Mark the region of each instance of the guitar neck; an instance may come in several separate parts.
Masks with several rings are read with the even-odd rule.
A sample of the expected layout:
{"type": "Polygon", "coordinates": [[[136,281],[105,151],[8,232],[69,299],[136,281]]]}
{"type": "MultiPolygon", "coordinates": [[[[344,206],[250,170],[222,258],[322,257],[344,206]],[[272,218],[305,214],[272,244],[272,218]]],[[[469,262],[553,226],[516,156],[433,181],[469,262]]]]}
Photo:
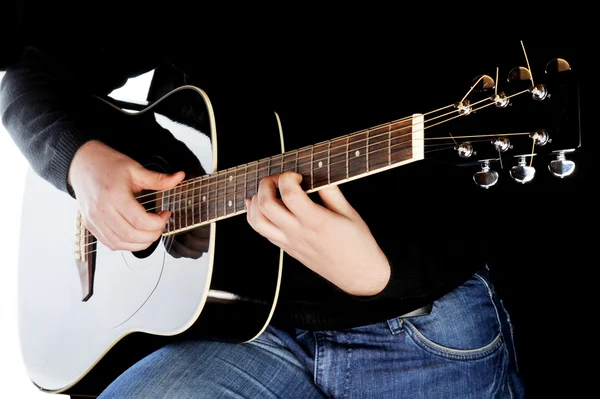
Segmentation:
{"type": "Polygon", "coordinates": [[[251,197],[257,193],[260,181],[267,176],[291,171],[302,175],[301,187],[308,193],[313,192],[332,184],[338,184],[357,179],[424,158],[424,118],[420,113],[413,116],[333,139],[252,162],[212,174],[184,181],[174,188],[157,193],[154,199],[158,210],[171,210],[172,216],[165,227],[163,235],[170,235],[246,212],[245,199],[251,197]]]}

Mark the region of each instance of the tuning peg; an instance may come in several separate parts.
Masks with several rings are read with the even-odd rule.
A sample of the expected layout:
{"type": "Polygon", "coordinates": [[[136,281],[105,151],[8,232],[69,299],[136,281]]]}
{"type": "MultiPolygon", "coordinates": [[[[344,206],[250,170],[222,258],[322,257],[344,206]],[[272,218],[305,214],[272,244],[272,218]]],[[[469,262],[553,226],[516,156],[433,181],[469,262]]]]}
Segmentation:
{"type": "Polygon", "coordinates": [[[545,99],[548,95],[548,91],[545,85],[542,84],[534,85],[532,75],[529,69],[524,67],[519,66],[512,69],[509,73],[508,81],[515,82],[525,81],[529,80],[532,85],[528,90],[532,94],[532,98],[537,101],[541,101],[545,99]]]}
{"type": "Polygon", "coordinates": [[[518,159],[518,165],[512,167],[510,171],[510,175],[516,182],[524,184],[532,181],[535,176],[535,168],[526,165],[526,157],[530,156],[534,156],[536,154],[528,154],[526,155],[517,155],[518,159]]]}
{"type": "Polygon", "coordinates": [[[496,159],[485,159],[479,161],[481,164],[482,170],[475,173],[473,177],[474,181],[477,185],[486,189],[496,184],[500,175],[495,171],[490,169],[490,162],[496,159]]]}
{"type": "Polygon", "coordinates": [[[565,159],[565,153],[574,151],[574,149],[567,150],[562,150],[552,151],[557,155],[557,159],[550,162],[548,166],[551,173],[555,176],[561,178],[567,177],[573,173],[575,169],[575,162],[565,159]]]}

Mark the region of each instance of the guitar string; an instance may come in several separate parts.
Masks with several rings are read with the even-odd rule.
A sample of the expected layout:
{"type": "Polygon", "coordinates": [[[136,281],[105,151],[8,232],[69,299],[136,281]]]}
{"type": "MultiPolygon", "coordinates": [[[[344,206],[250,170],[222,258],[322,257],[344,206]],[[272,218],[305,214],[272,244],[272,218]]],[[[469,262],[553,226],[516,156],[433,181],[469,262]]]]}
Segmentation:
{"type": "MultiPolygon", "coordinates": [[[[227,195],[213,198],[205,200],[208,202],[213,202],[216,208],[220,207],[217,202],[222,199],[226,198],[228,196],[232,196],[236,194],[244,193],[248,190],[242,191],[237,191],[227,195]]],[[[84,248],[89,247],[96,244],[96,237],[90,232],[86,228],[86,239],[94,240],[83,245],[84,248]]],[[[214,219],[218,219],[224,216],[226,216],[229,214],[225,214],[219,216],[219,215],[215,218],[209,218],[208,220],[202,221],[193,225],[187,226],[190,229],[198,227],[203,223],[206,223],[214,219]]],[[[109,252],[112,250],[105,251],[101,251],[97,250],[86,251],[84,255],[88,255],[95,252],[102,253],[109,252]]],[[[370,154],[381,151],[385,151],[389,148],[382,148],[384,149],[373,150],[370,154]]],[[[207,207],[204,212],[198,211],[198,213],[204,213],[208,215],[210,209],[207,207]]],[[[397,146],[402,145],[408,143],[408,141],[395,145],[397,146]]],[[[232,213],[245,212],[245,209],[241,210],[232,213]]],[[[328,186],[328,184],[323,185],[317,188],[322,188],[328,186]]],[[[182,207],[179,207],[178,211],[182,211],[182,207]]],[[[198,205],[201,203],[194,203],[194,205],[198,205]]],[[[438,151],[439,149],[431,151],[438,151]]],[[[156,210],[158,208],[151,208],[156,210]]],[[[331,184],[337,184],[337,182],[331,184]]],[[[199,198],[196,195],[195,198],[199,198]]],[[[345,163],[345,159],[343,162],[345,163]]]]}
{"type": "MultiPolygon", "coordinates": [[[[333,142],[344,141],[352,136],[366,133],[368,137],[352,142],[346,141],[341,145],[334,147],[330,147],[326,150],[316,152],[312,151],[310,155],[303,156],[295,158],[295,160],[310,158],[358,143],[364,142],[378,138],[383,137],[387,139],[396,140],[405,136],[386,137],[390,135],[406,129],[412,128],[412,126],[405,126],[383,132],[372,136],[368,136],[369,131],[392,125],[399,122],[395,121],[388,124],[383,124],[372,128],[318,143],[285,153],[266,158],[243,165],[241,165],[209,175],[202,176],[182,182],[177,186],[170,189],[150,193],[134,197],[137,199],[156,195],[156,194],[175,190],[179,188],[187,187],[200,181],[202,185],[202,188],[221,183],[225,181],[225,176],[232,172],[257,165],[257,168],[242,174],[236,174],[235,179],[240,178],[250,174],[256,174],[260,171],[268,171],[273,166],[259,167],[259,165],[264,162],[275,161],[285,163],[285,156],[293,153],[297,154],[304,151],[333,142]],[[216,179],[217,181],[204,184],[203,180],[209,180],[216,179]],[[218,180],[221,176],[224,180],[218,180]]],[[[461,116],[467,116],[460,114],[453,117],[420,129],[408,132],[406,135],[420,132],[461,116]]],[[[168,194],[162,198],[167,198],[185,193],[186,192],[195,190],[199,187],[195,187],[188,190],[168,194]]],[[[430,122],[441,117],[450,115],[460,111],[456,110],[445,114],[431,118],[424,122],[430,122]]],[[[471,112],[484,108],[495,103],[491,103],[481,107],[473,109],[471,112]]],[[[473,104],[473,106],[485,101],[490,101],[490,99],[486,99],[473,104]]],[[[140,203],[144,205],[155,201],[154,200],[140,203]]],[[[528,90],[512,95],[515,96],[527,91],[528,90]]],[[[437,138],[428,138],[431,139],[439,139],[437,138]]]]}
{"type": "MultiPolygon", "coordinates": [[[[231,214],[224,213],[223,215],[219,215],[218,212],[216,217],[212,218],[189,225],[184,227],[184,229],[189,230],[200,226],[212,220],[216,220],[233,214],[237,214],[245,212],[247,210],[243,209],[241,210],[237,210],[231,214]]],[[[212,198],[208,200],[213,202],[217,211],[220,206],[217,202],[221,199],[226,198],[226,196],[230,196],[246,192],[247,190],[242,191],[236,191],[232,193],[225,196],[218,197],[212,198]]],[[[198,210],[199,216],[204,213],[207,215],[210,213],[210,205],[206,208],[205,212],[198,210]]],[[[97,243],[94,241],[86,244],[82,247],[88,247],[97,243]]],[[[370,153],[373,153],[388,150],[384,147],[383,149],[375,150],[370,153]]],[[[95,237],[87,231],[88,234],[86,238],[90,238],[95,239],[95,237]]],[[[93,250],[91,251],[86,251],[85,254],[88,255],[94,252],[96,252],[99,250],[93,250]]],[[[429,153],[431,152],[438,151],[441,149],[436,149],[434,150],[424,152],[429,153]]],[[[326,184],[318,188],[325,187],[332,184],[326,184]]],[[[407,142],[395,145],[398,146],[407,143],[407,142]]],[[[445,149],[452,148],[447,146],[446,147],[441,150],[445,149]]],[[[179,207],[179,211],[182,211],[182,207],[179,207]]],[[[186,222],[190,218],[186,218],[186,222]]],[[[338,183],[334,182],[333,184],[338,183]]]]}
{"type": "MultiPolygon", "coordinates": [[[[469,114],[460,114],[455,116],[434,124],[432,125],[419,130],[420,131],[424,130],[425,128],[430,129],[430,128],[449,121],[457,118],[461,116],[466,116],[469,114]]],[[[239,191],[234,191],[234,193],[228,194],[226,193],[224,196],[220,197],[212,198],[211,201],[215,201],[215,205],[217,205],[216,202],[217,201],[222,198],[240,193],[239,191]]],[[[381,151],[389,150],[393,147],[397,147],[398,145],[402,145],[408,142],[409,141],[407,141],[396,145],[395,146],[387,147],[380,149],[372,151],[369,154],[381,151]]],[[[485,108],[494,104],[496,103],[492,102],[490,103],[482,106],[471,111],[472,112],[485,108]]],[[[86,228],[86,239],[90,238],[91,237],[92,239],[96,239],[86,228]]],[[[524,90],[522,91],[514,94],[508,97],[508,98],[516,96],[524,93],[530,91],[528,90],[524,90]]],[[[461,138],[482,137],[486,137],[481,135],[477,135],[475,136],[459,136],[455,138],[461,138]]],[[[435,138],[431,138],[425,139],[425,138],[422,140],[448,139],[446,138],[441,137],[437,137],[435,138]]],[[[194,199],[199,197],[200,195],[196,195],[198,196],[194,196],[191,198],[186,198],[186,201],[190,200],[190,199],[194,200],[194,199]]],[[[87,247],[95,244],[95,242],[91,242],[89,243],[84,245],[84,247],[87,247]]],[[[329,167],[332,165],[341,163],[342,162],[346,162],[346,158],[345,160],[330,164],[329,167]]],[[[511,135],[523,135],[528,134],[530,133],[514,133],[511,135]]],[[[172,194],[171,197],[176,197],[177,195],[181,195],[183,192],[180,193],[172,194]]],[[[390,133],[391,132],[384,132],[386,133],[382,133],[382,135],[386,135],[390,133]]],[[[152,210],[157,209],[160,207],[156,207],[148,210],[152,210]]],[[[97,251],[89,251],[91,252],[86,252],[86,254],[88,254],[97,251]]],[[[213,177],[214,179],[215,175],[210,175],[212,176],[208,176],[208,178],[213,177]]],[[[340,146],[336,148],[346,147],[344,146],[340,146]]],[[[192,190],[188,190],[185,192],[194,191],[192,190]]],[[[217,190],[211,192],[217,192],[218,188],[217,186],[217,190]]],[[[307,164],[303,164],[305,165],[300,165],[302,166],[309,165],[307,164]]],[[[213,184],[215,184],[219,183],[218,181],[213,184]]],[[[430,154],[431,151],[426,152],[430,154]]],[[[385,126],[387,124],[385,124],[381,126],[385,126]]],[[[202,177],[206,179],[206,176],[202,177]]],[[[245,193],[248,190],[244,190],[245,193]]],[[[455,110],[451,113],[456,112],[455,110]]],[[[396,140],[400,138],[395,138],[396,140]]],[[[309,146],[308,148],[309,148],[313,146],[309,146]]],[[[348,152],[346,155],[350,152],[348,150],[348,152]]],[[[179,211],[180,209],[181,211],[181,205],[180,207],[179,211]]],[[[206,194],[201,194],[201,195],[205,195],[206,194]]],[[[453,147],[449,147],[447,148],[451,148],[453,147]]],[[[165,190],[163,191],[167,191],[169,190],[165,190]]],[[[239,212],[243,212],[243,209],[242,211],[239,212]]],[[[223,215],[226,216],[227,214],[223,215]]],[[[413,126],[408,126],[411,127],[413,126]]],[[[492,136],[494,135],[489,135],[492,136]]],[[[253,173],[255,172],[254,170],[253,173]]],[[[173,211],[174,213],[174,208],[173,211]]],[[[187,219],[186,222],[187,224],[187,219]]],[[[190,226],[193,227],[195,226],[190,226]]]]}
{"type": "MultiPolygon", "coordinates": [[[[214,208],[217,213],[217,217],[212,217],[190,225],[183,227],[181,232],[199,227],[204,224],[207,224],[208,222],[217,220],[233,214],[239,214],[244,213],[247,209],[236,210],[231,213],[225,213],[219,216],[218,211],[221,206],[218,202],[228,197],[232,198],[238,194],[243,193],[245,196],[246,190],[241,191],[237,191],[218,197],[206,199],[207,206],[204,211],[198,210],[199,217],[202,218],[201,214],[206,214],[207,216],[211,213],[210,202],[214,203],[214,208]]],[[[83,245],[84,249],[96,244],[96,237],[86,229],[86,239],[90,239],[95,241],[83,245]]],[[[329,184],[325,184],[318,187],[320,189],[331,185],[340,184],[347,179],[342,179],[340,183],[336,182],[329,184]]],[[[426,151],[423,153],[429,153],[451,148],[454,146],[446,146],[445,148],[426,151]]],[[[103,253],[111,251],[100,251],[96,249],[97,250],[86,251],[85,254],[88,255],[95,252],[103,253]]],[[[389,147],[384,148],[372,151],[369,154],[388,150],[389,147]]],[[[191,206],[186,206],[184,207],[180,205],[177,210],[180,212],[186,208],[191,209],[191,206]]],[[[393,147],[397,147],[409,142],[407,141],[396,145],[393,147]]],[[[200,202],[194,202],[193,205],[200,205],[200,202]]],[[[338,164],[344,162],[346,160],[335,163],[338,164]]],[[[175,213],[175,209],[168,209],[175,213]]],[[[167,231],[162,234],[163,236],[169,232],[167,231]]],[[[180,200],[177,202],[185,202],[187,201],[180,200]]],[[[186,217],[186,224],[189,218],[190,217],[186,217]]],[[[225,204],[223,201],[223,209],[225,204]]],[[[196,196],[193,199],[200,197],[196,196]]]]}
{"type": "MultiPolygon", "coordinates": [[[[282,165],[286,163],[285,156],[289,156],[292,153],[298,154],[303,151],[313,148],[317,146],[325,145],[329,142],[325,141],[314,145],[291,151],[289,153],[267,158],[244,165],[239,166],[184,182],[173,188],[142,195],[145,197],[166,192],[171,192],[160,198],[167,198],[176,197],[191,191],[195,191],[200,188],[205,188],[223,183],[227,181],[227,175],[234,179],[242,178],[251,174],[256,175],[261,171],[267,171],[267,175],[273,167],[271,161],[280,162],[275,165],[282,165]],[[195,184],[200,181],[200,187],[195,186],[190,188],[190,184],[195,184]],[[266,167],[260,167],[260,163],[269,162],[266,167]],[[235,174],[238,171],[244,168],[246,172],[239,174],[235,174]],[[252,168],[255,164],[257,167],[248,173],[248,168],[252,168]],[[216,179],[216,181],[205,183],[211,179],[216,179]],[[182,190],[178,192],[172,192],[178,188],[182,190]],[[222,176],[223,180],[219,180],[222,176]]],[[[406,129],[411,129],[413,125],[402,127],[352,142],[347,141],[343,144],[335,147],[330,147],[326,150],[316,152],[312,151],[310,155],[295,157],[294,162],[300,159],[305,159],[309,158],[313,159],[310,163],[301,164],[298,166],[305,166],[314,163],[314,157],[320,154],[330,153],[335,150],[342,148],[347,148],[351,145],[379,138],[384,138],[387,140],[398,140],[408,135],[420,132],[465,115],[460,114],[451,118],[426,126],[422,129],[412,130],[403,135],[392,137],[390,135],[406,129]]],[[[425,141],[430,140],[449,139],[446,137],[429,138],[417,139],[425,141]]],[[[495,103],[491,103],[472,110],[474,112],[494,104],[495,103]]],[[[344,141],[343,138],[349,136],[343,136],[332,140],[339,141],[344,141]]],[[[477,137],[479,136],[462,136],[454,138],[464,138],[477,137]]],[[[140,203],[143,205],[154,202],[154,200],[140,203]]],[[[362,146],[353,149],[352,151],[364,148],[368,146],[362,146]]],[[[376,145],[383,142],[383,140],[377,142],[370,145],[376,145]]],[[[449,115],[457,111],[454,111],[445,115],[449,115]]],[[[524,91],[513,95],[522,94],[524,91]]],[[[346,151],[350,154],[350,149],[346,151]]],[[[143,196],[135,197],[138,199],[143,196]]],[[[423,122],[431,122],[429,120],[423,122]]]]}
{"type": "MultiPolygon", "coordinates": [[[[172,205],[175,205],[188,202],[205,196],[207,201],[214,201],[234,196],[239,193],[246,192],[257,187],[253,184],[241,191],[235,187],[247,183],[246,181],[236,182],[237,176],[227,185],[228,180],[224,179],[214,183],[226,183],[220,187],[217,185],[214,190],[208,191],[201,191],[201,189],[210,185],[201,186],[180,192],[176,192],[168,196],[160,197],[160,199],[173,199],[172,205]],[[220,191],[225,191],[224,195],[215,197],[210,196],[220,191]],[[190,192],[194,194],[193,196],[182,195],[190,192]],[[233,189],[233,192],[226,192],[229,189],[233,189]]],[[[358,158],[350,158],[347,156],[355,150],[353,150],[337,154],[329,158],[340,157],[346,155],[342,160],[331,162],[327,165],[325,164],[321,167],[313,170],[339,165],[358,158]]],[[[360,157],[365,157],[382,151],[394,149],[405,144],[412,143],[414,140],[405,140],[403,142],[359,154],[360,157]]],[[[294,170],[285,168],[283,164],[274,166],[282,166],[283,171],[269,174],[261,178],[289,171],[293,171],[297,173],[299,168],[312,164],[314,162],[294,165],[294,170]]],[[[490,137],[497,136],[493,134],[485,135],[461,136],[455,136],[455,138],[467,138],[490,137]]],[[[440,146],[445,146],[444,149],[454,148],[446,144],[432,144],[425,147],[440,146]]],[[[165,210],[172,210],[170,209],[162,209],[162,206],[154,206],[156,207],[147,208],[146,211],[153,211],[158,209],[165,210]]],[[[519,135],[529,135],[529,132],[513,133],[510,136],[519,135]]],[[[431,153],[440,149],[425,151],[425,153],[431,153]]],[[[205,200],[197,202],[193,201],[193,204],[199,204],[205,200]]],[[[182,209],[182,205],[178,205],[178,210],[182,209]]],[[[149,201],[144,204],[156,202],[154,201],[149,201]]],[[[380,166],[375,169],[379,169],[386,166],[380,166]]],[[[256,180],[256,186],[258,186],[258,180],[256,180]]],[[[478,140],[482,142],[487,140],[478,140]]],[[[341,180],[349,179],[347,177],[341,180]]],[[[392,166],[393,164],[385,165],[392,166]]],[[[358,173],[361,174],[368,172],[358,173]]]]}

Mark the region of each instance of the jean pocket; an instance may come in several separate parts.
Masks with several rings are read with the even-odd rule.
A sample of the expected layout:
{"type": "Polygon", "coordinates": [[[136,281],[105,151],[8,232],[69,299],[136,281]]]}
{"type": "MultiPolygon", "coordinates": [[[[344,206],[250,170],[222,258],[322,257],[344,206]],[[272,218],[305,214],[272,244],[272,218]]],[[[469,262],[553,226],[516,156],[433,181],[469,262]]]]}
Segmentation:
{"type": "Polygon", "coordinates": [[[479,359],[490,355],[500,349],[504,343],[498,311],[492,296],[492,289],[488,281],[481,276],[476,274],[464,284],[433,303],[433,309],[429,315],[399,319],[399,324],[416,345],[422,349],[436,355],[458,359],[479,359]]]}

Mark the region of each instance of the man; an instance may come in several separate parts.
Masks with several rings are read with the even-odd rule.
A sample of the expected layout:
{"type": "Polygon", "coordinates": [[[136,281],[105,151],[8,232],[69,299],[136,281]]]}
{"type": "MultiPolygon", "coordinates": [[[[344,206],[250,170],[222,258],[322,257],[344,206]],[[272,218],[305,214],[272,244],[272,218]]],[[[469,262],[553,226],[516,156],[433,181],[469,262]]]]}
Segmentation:
{"type": "MultiPolygon", "coordinates": [[[[508,315],[494,291],[486,265],[488,239],[460,220],[467,208],[477,214],[483,204],[468,172],[435,160],[423,160],[338,186],[333,183],[307,196],[299,172],[276,173],[261,180],[256,193],[246,200],[247,221],[255,232],[287,253],[279,304],[270,326],[257,340],[243,345],[197,338],[168,344],[135,364],[106,388],[100,397],[328,397],[522,397],[522,385],[516,370],[515,349],[508,315]]],[[[169,83],[155,92],[163,95],[175,81],[205,89],[233,143],[240,134],[259,134],[249,122],[265,110],[277,112],[282,122],[287,149],[296,149],[460,100],[472,84],[463,71],[473,65],[472,78],[479,74],[484,59],[475,46],[432,46],[394,30],[357,28],[342,32],[329,32],[314,25],[287,28],[269,19],[236,28],[239,35],[222,28],[199,37],[193,25],[165,26],[167,40],[135,44],[89,34],[85,47],[36,37],[3,79],[1,97],[3,122],[38,174],[76,199],[88,229],[110,250],[138,251],[149,247],[162,233],[172,213],[146,213],[133,195],[142,190],[168,190],[186,177],[177,161],[179,142],[149,127],[149,139],[139,133],[123,136],[124,129],[92,97],[106,95],[132,77],[153,69],[165,71],[169,83]],[[145,168],[138,159],[162,146],[164,157],[179,168],[160,174],[145,168]]],[[[248,148],[232,145],[228,159],[246,159],[248,148]]],[[[261,267],[260,256],[245,266],[261,267]]]]}

